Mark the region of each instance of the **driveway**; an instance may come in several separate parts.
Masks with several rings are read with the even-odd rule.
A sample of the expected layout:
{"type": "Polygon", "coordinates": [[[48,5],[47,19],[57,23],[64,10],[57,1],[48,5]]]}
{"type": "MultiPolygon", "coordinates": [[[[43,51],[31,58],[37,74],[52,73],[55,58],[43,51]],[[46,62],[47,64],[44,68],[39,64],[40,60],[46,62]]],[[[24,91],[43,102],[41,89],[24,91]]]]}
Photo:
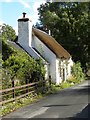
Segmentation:
{"type": "Polygon", "coordinates": [[[46,97],[41,100],[37,101],[37,102],[30,105],[28,105],[19,109],[12,113],[11,113],[4,117],[7,118],[9,118],[8,120],[10,120],[10,118],[12,118],[17,118],[13,120],[19,120],[23,118],[25,119],[23,120],[29,120],[29,118],[39,118],[37,119],[44,118],[68,118],[68,120],[71,118],[77,118],[77,119],[78,120],[78,118],[87,118],[89,117],[88,114],[88,108],[90,108],[89,101],[89,95],[90,85],[90,81],[88,80],[86,81],[85,81],[78,85],[76,85],[70,88],[62,90],[56,93],[50,95],[46,97]]]}

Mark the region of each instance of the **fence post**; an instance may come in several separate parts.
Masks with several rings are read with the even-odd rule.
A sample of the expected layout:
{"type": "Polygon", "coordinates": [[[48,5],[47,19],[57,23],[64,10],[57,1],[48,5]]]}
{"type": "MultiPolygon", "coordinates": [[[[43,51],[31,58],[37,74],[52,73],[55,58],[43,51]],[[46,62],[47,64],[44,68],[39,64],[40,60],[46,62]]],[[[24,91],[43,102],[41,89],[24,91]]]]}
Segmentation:
{"type": "Polygon", "coordinates": [[[45,85],[44,77],[42,77],[41,84],[41,88],[42,86],[41,92],[44,93],[44,89],[45,85]]]}
{"type": "MultiPolygon", "coordinates": [[[[15,89],[14,89],[13,90],[13,98],[15,98],[15,89]]],[[[13,79],[12,82],[12,87],[14,88],[14,81],[13,79]]]]}
{"type": "MultiPolygon", "coordinates": [[[[26,88],[26,93],[28,93],[28,85],[26,88]]],[[[26,84],[28,84],[28,79],[26,79],[26,84]]]]}
{"type": "Polygon", "coordinates": [[[36,82],[35,85],[35,91],[38,95],[39,90],[38,92],[38,86],[39,82],[38,85],[36,82]]]}
{"type": "Polygon", "coordinates": [[[51,90],[51,75],[49,75],[49,86],[51,90]]]}

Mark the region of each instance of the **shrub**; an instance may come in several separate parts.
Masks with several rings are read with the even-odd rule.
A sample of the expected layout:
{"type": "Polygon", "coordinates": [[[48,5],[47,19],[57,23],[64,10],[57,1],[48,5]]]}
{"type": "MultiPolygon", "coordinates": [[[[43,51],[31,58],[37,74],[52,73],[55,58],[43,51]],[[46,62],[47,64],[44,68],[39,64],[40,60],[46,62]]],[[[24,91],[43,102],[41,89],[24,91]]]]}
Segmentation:
{"type": "Polygon", "coordinates": [[[25,52],[20,49],[17,49],[10,45],[8,45],[8,44],[5,40],[5,42],[3,41],[4,44],[2,44],[2,47],[4,47],[3,59],[2,66],[3,64],[4,71],[7,71],[7,74],[6,72],[4,73],[3,71],[4,80],[2,81],[3,83],[4,84],[8,77],[12,82],[12,80],[16,81],[14,80],[19,79],[19,84],[20,82],[19,86],[20,85],[36,81],[42,78],[40,77],[44,77],[45,73],[45,70],[44,65],[41,59],[37,60],[36,60],[32,58],[25,52]],[[8,53],[8,55],[6,54],[8,53]],[[7,58],[6,56],[7,55],[7,58]]]}
{"type": "Polygon", "coordinates": [[[85,75],[82,70],[81,65],[81,63],[79,62],[76,63],[75,62],[72,68],[72,74],[77,80],[81,81],[85,79],[85,75]]]}
{"type": "Polygon", "coordinates": [[[67,80],[67,82],[73,85],[74,84],[80,83],[80,80],[77,80],[74,76],[70,76],[67,80]]]}

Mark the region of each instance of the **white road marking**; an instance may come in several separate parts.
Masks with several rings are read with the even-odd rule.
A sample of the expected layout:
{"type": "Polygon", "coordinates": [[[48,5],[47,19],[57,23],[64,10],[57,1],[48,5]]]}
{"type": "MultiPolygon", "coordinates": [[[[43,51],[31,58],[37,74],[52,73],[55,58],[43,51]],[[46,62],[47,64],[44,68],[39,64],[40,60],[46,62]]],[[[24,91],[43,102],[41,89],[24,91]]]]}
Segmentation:
{"type": "Polygon", "coordinates": [[[43,107],[38,110],[32,113],[28,116],[28,118],[32,118],[38,115],[42,114],[51,107],[43,107]]]}

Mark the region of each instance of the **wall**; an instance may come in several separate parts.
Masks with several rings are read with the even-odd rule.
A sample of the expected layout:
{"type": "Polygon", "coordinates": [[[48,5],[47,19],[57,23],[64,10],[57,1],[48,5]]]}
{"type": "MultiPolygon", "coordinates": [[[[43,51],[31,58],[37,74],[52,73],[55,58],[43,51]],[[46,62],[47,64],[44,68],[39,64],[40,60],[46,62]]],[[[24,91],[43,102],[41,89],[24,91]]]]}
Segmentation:
{"type": "Polygon", "coordinates": [[[60,76],[60,66],[61,68],[60,63],[60,59],[57,58],[56,61],[56,84],[60,84],[62,81],[61,77],[60,76]]]}
{"type": "Polygon", "coordinates": [[[50,64],[49,71],[49,76],[50,74],[52,78],[52,82],[54,82],[55,84],[56,80],[56,55],[43,43],[35,36],[33,36],[32,45],[32,47],[36,48],[40,53],[50,64]]]}

